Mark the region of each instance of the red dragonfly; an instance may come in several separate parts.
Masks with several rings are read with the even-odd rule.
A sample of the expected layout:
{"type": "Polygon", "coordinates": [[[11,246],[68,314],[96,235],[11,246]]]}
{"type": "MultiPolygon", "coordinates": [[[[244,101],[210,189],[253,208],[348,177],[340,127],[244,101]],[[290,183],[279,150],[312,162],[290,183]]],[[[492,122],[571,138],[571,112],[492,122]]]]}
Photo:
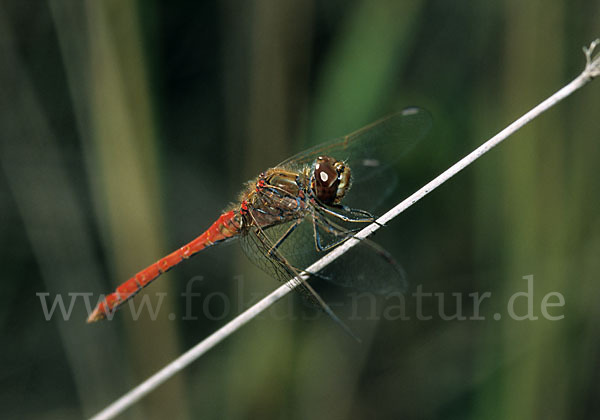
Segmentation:
{"type": "MultiPolygon", "coordinates": [[[[374,222],[376,218],[367,210],[352,207],[352,202],[359,202],[362,194],[362,204],[369,203],[372,207],[393,189],[395,177],[391,165],[425,135],[431,124],[430,114],[420,108],[408,108],[369,125],[351,134],[313,147],[260,174],[256,179],[249,181],[239,198],[239,202],[226,211],[202,234],[187,244],[134,275],[98,304],[87,320],[93,322],[106,318],[159,276],[184,260],[211,246],[236,238],[241,239],[243,249],[253,262],[278,280],[285,281],[299,277],[307,267],[326,252],[348,240],[360,229],[355,227],[374,222]]],[[[308,273],[347,286],[384,293],[405,288],[404,272],[386,251],[368,239],[363,241],[319,273],[308,273]]],[[[335,320],[340,322],[307,281],[297,280],[296,287],[311,301],[321,306],[335,320]]]]}

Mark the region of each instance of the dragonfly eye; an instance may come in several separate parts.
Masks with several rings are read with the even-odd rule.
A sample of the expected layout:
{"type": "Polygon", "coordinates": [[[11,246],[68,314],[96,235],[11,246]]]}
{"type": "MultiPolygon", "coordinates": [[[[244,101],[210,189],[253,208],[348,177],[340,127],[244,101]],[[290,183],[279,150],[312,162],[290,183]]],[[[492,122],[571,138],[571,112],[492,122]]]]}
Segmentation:
{"type": "Polygon", "coordinates": [[[315,162],[313,176],[311,182],[311,186],[317,198],[326,205],[338,204],[344,196],[349,187],[350,181],[350,169],[342,162],[327,156],[322,156],[317,158],[315,162]]]}

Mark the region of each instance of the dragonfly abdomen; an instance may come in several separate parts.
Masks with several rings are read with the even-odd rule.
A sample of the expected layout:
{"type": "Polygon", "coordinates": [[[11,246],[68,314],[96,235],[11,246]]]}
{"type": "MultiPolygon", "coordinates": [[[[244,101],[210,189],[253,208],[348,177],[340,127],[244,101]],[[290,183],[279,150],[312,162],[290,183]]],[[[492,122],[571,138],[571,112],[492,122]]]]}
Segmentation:
{"type": "Polygon", "coordinates": [[[94,310],[87,319],[88,324],[105,318],[134,296],[141,290],[162,274],[181,262],[206,248],[236,236],[240,233],[240,214],[235,211],[228,211],[220,216],[205,232],[187,244],[139,272],[116,288],[115,292],[107,296],[94,310]]]}

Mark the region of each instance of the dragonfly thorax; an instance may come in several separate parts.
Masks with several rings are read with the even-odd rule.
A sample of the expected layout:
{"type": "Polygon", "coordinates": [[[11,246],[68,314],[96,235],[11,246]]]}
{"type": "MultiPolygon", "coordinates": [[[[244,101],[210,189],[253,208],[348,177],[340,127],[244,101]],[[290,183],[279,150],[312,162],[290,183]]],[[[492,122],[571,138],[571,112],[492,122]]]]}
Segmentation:
{"type": "Polygon", "coordinates": [[[339,204],[350,187],[351,174],[351,170],[343,161],[339,161],[329,156],[319,156],[315,161],[311,178],[311,188],[318,200],[327,205],[339,204]]]}

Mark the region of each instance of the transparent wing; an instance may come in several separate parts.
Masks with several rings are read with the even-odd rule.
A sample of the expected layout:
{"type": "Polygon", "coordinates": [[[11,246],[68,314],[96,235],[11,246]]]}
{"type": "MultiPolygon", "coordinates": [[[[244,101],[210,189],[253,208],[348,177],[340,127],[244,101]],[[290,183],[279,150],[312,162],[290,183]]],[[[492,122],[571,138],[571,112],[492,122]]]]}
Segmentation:
{"type": "MultiPolygon", "coordinates": [[[[315,243],[315,230],[312,219],[309,215],[301,222],[285,240],[281,242],[277,249],[279,254],[286,261],[279,261],[268,254],[270,246],[265,246],[265,242],[272,244],[278,243],[279,239],[288,231],[293,222],[286,223],[268,228],[259,233],[255,231],[250,232],[242,238],[242,247],[247,256],[261,269],[280,281],[285,282],[292,278],[294,272],[301,272],[327,253],[330,249],[325,248],[343,243],[354,232],[338,230],[334,233],[318,227],[316,232],[324,250],[319,252],[315,243]],[[267,237],[266,242],[260,238],[261,233],[267,237]]],[[[404,273],[385,251],[371,242],[363,241],[341,257],[319,272],[313,274],[317,279],[324,279],[336,284],[360,290],[384,294],[405,290],[406,284],[404,273]]]]}
{"type": "MultiPolygon", "coordinates": [[[[258,228],[251,228],[241,239],[242,248],[250,260],[261,269],[274,278],[281,282],[286,282],[293,279],[304,271],[299,267],[292,266],[285,256],[278,249],[271,253],[272,246],[280,238],[273,238],[272,235],[266,235],[265,230],[258,228]]],[[[300,293],[308,304],[318,308],[323,308],[323,305],[304,283],[296,280],[294,290],[300,293]]],[[[286,224],[288,227],[281,230],[283,236],[288,229],[290,224],[286,224]]]]}
{"type": "Polygon", "coordinates": [[[424,109],[411,107],[381,119],[345,136],[312,147],[289,158],[282,162],[277,166],[300,165],[311,164],[318,156],[323,155],[331,156],[337,159],[346,161],[353,166],[353,171],[358,175],[368,175],[380,168],[392,163],[408,151],[424,137],[432,126],[432,120],[430,114],[424,109]]]}
{"type": "MultiPolygon", "coordinates": [[[[346,162],[352,171],[352,188],[343,201],[345,205],[371,212],[395,187],[395,172],[391,166],[422,139],[431,127],[431,117],[427,111],[417,108],[409,108],[380,120],[344,137],[315,146],[284,161],[278,166],[295,170],[311,164],[319,155],[326,155],[346,162]]],[[[332,248],[349,238],[362,223],[354,223],[352,227],[339,226],[332,228],[338,221],[326,227],[322,222],[315,225],[312,216],[263,229],[251,228],[242,239],[242,248],[253,262],[276,279],[286,281],[303,271],[332,248]],[[300,222],[290,234],[290,226],[300,222]],[[276,252],[272,253],[273,244],[277,244],[276,252]]],[[[339,284],[362,290],[384,293],[404,290],[406,283],[403,272],[388,254],[375,244],[365,240],[320,272],[312,274],[339,284]]]]}
{"type": "Polygon", "coordinates": [[[350,192],[344,200],[347,205],[369,211],[374,212],[379,204],[394,190],[397,184],[397,176],[393,167],[394,163],[414,147],[427,133],[431,127],[432,121],[430,114],[425,110],[413,107],[401,111],[384,118],[343,137],[317,145],[293,156],[277,166],[293,168],[299,168],[305,165],[311,165],[318,156],[323,155],[330,156],[338,160],[344,160],[350,167],[352,174],[352,186],[350,192]]]}
{"type": "MultiPolygon", "coordinates": [[[[264,230],[256,228],[251,228],[241,239],[240,243],[244,252],[253,263],[268,274],[281,282],[285,282],[291,279],[298,273],[295,272],[300,270],[294,270],[293,266],[287,262],[285,258],[275,258],[282,253],[275,255],[268,255],[272,245],[279,239],[265,233],[270,229],[264,230]]],[[[283,225],[277,225],[278,230],[283,235],[288,229],[290,224],[288,222],[283,229],[283,225]]]]}

